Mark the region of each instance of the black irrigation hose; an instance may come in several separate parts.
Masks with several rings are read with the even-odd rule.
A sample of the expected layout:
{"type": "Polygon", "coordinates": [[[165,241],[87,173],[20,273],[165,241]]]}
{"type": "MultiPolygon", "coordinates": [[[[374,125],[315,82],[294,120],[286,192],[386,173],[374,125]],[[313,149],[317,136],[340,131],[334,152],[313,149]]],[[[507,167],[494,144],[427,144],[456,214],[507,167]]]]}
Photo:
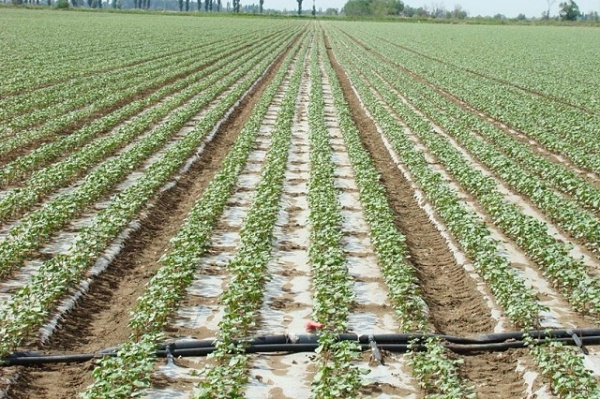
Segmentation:
{"type": "MultiPolygon", "coordinates": [[[[347,340],[358,341],[363,351],[372,350],[372,341],[381,350],[393,352],[407,352],[409,348],[413,351],[421,351],[426,350],[425,346],[418,342],[430,337],[437,337],[441,339],[447,349],[461,354],[486,351],[503,351],[513,348],[522,348],[526,345],[523,339],[525,332],[492,334],[469,338],[430,334],[389,334],[371,335],[341,334],[337,340],[347,340]],[[411,346],[408,342],[414,342],[411,346]]],[[[302,335],[298,336],[278,335],[258,337],[244,341],[245,353],[300,352],[310,352],[316,350],[318,346],[318,335],[302,335]]],[[[106,356],[115,356],[118,348],[111,348],[94,354],[43,355],[38,352],[24,352],[16,353],[9,357],[0,359],[0,366],[82,362],[106,356]]],[[[577,345],[586,353],[585,345],[600,345],[600,329],[568,329],[566,330],[544,330],[528,331],[529,335],[537,340],[539,344],[550,341],[556,341],[571,345],[577,345]]],[[[171,355],[174,357],[205,356],[215,351],[215,340],[179,340],[159,347],[154,356],[163,358],[171,355]]]]}

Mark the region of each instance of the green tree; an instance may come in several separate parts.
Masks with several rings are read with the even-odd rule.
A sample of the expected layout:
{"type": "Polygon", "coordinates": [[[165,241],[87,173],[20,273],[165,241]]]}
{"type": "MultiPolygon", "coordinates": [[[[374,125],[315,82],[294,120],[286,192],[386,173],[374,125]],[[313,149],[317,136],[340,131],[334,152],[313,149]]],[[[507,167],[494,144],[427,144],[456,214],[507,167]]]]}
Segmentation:
{"type": "Polygon", "coordinates": [[[298,6],[298,15],[301,15],[302,13],[302,4],[303,0],[297,0],[298,6]]]}
{"type": "Polygon", "coordinates": [[[342,10],[346,15],[351,16],[363,16],[370,15],[370,8],[368,0],[350,0],[343,6],[342,10]]]}
{"type": "Polygon", "coordinates": [[[560,10],[559,14],[562,21],[575,21],[581,14],[578,5],[572,0],[567,1],[569,2],[561,2],[559,5],[560,10]]]}
{"type": "Polygon", "coordinates": [[[259,13],[262,14],[263,12],[263,10],[264,0],[259,0],[259,13]]]}
{"type": "Polygon", "coordinates": [[[377,16],[382,16],[397,15],[403,11],[405,5],[401,2],[396,0],[371,0],[369,6],[372,15],[377,16]]]}
{"type": "Polygon", "coordinates": [[[550,18],[550,14],[552,6],[556,3],[556,0],[546,0],[547,4],[547,11],[546,11],[542,13],[542,19],[545,20],[549,20],[550,18]]]}
{"type": "Polygon", "coordinates": [[[468,12],[462,9],[462,7],[460,4],[456,4],[454,8],[451,13],[451,18],[458,19],[464,19],[468,16],[468,12]]]}
{"type": "Polygon", "coordinates": [[[342,10],[347,16],[376,16],[380,17],[384,16],[397,15],[403,12],[405,8],[404,3],[399,0],[348,0],[342,10]]]}

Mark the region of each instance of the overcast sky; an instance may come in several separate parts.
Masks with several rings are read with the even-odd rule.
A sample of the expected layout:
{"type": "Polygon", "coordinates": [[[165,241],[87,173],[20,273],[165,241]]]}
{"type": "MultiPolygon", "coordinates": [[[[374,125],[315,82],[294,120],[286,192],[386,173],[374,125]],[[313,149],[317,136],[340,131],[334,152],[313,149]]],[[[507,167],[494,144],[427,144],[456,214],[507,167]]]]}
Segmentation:
{"type": "MultiPolygon", "coordinates": [[[[547,0],[430,0],[403,0],[405,4],[415,7],[427,7],[431,9],[433,5],[442,5],[447,9],[453,9],[456,4],[460,4],[464,10],[468,11],[470,16],[503,14],[510,18],[522,13],[529,17],[540,17],[543,11],[547,9],[547,0]]],[[[264,7],[267,8],[283,10],[284,8],[288,10],[297,9],[297,4],[296,0],[265,0],[264,7]]],[[[324,9],[331,7],[341,9],[347,0],[314,0],[317,9],[320,8],[324,9]]],[[[575,0],[582,12],[599,11],[599,3],[595,0],[575,0]]],[[[562,0],[557,0],[551,9],[551,15],[557,15],[559,9],[558,5],[562,0]]],[[[312,0],[303,0],[303,9],[308,10],[312,8],[312,0]]],[[[258,4],[258,0],[243,0],[240,2],[251,4],[254,2],[258,4]]]]}

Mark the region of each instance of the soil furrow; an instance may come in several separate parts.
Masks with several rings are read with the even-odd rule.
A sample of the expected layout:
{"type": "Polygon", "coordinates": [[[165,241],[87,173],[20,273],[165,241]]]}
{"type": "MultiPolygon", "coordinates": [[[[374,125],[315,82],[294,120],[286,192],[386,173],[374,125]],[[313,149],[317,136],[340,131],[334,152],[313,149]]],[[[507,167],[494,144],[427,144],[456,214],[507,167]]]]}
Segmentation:
{"type": "MultiPolygon", "coordinates": [[[[169,239],[176,233],[195,201],[202,193],[216,172],[263,92],[279,67],[291,45],[278,57],[252,92],[244,98],[226,122],[220,128],[213,140],[209,142],[200,157],[172,189],[163,192],[156,200],[148,216],[142,220],[142,226],[128,239],[119,255],[93,283],[86,295],[63,321],[47,346],[47,351],[54,353],[59,352],[82,353],[95,351],[125,341],[130,333],[127,324],[130,317],[129,310],[134,304],[158,266],[158,260],[167,246],[169,239]]],[[[93,361],[83,364],[49,365],[32,367],[21,371],[21,377],[9,392],[9,396],[15,398],[73,398],[92,381],[89,371],[93,368],[93,361]]]]}

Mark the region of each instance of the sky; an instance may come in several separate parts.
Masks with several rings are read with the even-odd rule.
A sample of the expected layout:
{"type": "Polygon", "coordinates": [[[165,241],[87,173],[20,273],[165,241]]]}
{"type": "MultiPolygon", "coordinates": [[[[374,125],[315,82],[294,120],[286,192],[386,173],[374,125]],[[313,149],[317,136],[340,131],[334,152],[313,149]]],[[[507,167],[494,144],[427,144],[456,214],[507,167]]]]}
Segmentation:
{"type": "MultiPolygon", "coordinates": [[[[503,14],[510,19],[522,13],[529,17],[541,17],[542,13],[548,8],[547,0],[403,0],[405,4],[415,7],[426,7],[431,10],[432,5],[440,5],[449,10],[453,9],[456,4],[460,4],[464,10],[468,11],[469,16],[485,15],[492,16],[498,14],[503,14]]],[[[265,8],[290,10],[297,9],[297,4],[296,0],[265,0],[264,4],[265,8]]],[[[324,10],[330,7],[341,9],[347,0],[314,0],[317,9],[321,8],[324,10]]],[[[596,0],[575,0],[582,12],[599,11],[599,2],[596,0]]],[[[556,0],[554,4],[551,8],[551,15],[557,15],[559,10],[558,4],[563,0],[556,0]]],[[[312,0],[303,0],[303,9],[308,10],[312,8],[312,0]]],[[[249,3],[255,0],[244,0],[249,3]]]]}

